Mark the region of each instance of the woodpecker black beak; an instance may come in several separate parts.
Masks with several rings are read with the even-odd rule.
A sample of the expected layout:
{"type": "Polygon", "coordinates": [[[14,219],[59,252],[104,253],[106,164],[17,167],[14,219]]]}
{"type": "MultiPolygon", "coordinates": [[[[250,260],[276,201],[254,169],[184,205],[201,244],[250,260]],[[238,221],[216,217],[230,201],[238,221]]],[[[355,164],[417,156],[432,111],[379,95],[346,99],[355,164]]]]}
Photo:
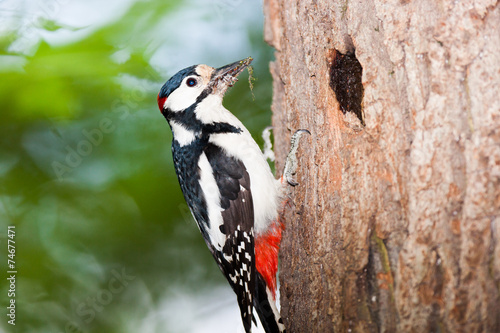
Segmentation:
{"type": "Polygon", "coordinates": [[[210,83],[214,90],[222,94],[226,91],[228,87],[232,87],[236,81],[238,81],[237,77],[244,69],[248,67],[253,60],[252,56],[247,58],[227,65],[214,70],[210,83]]]}

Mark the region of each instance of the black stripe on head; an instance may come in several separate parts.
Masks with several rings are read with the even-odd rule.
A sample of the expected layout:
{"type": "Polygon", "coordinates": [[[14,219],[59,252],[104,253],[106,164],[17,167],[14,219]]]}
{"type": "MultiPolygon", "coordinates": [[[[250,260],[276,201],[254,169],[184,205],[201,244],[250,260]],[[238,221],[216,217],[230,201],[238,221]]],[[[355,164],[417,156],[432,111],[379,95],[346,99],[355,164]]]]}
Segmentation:
{"type": "Polygon", "coordinates": [[[179,87],[182,82],[186,77],[191,75],[195,75],[199,76],[196,72],[195,68],[199,65],[194,65],[183,69],[170,78],[162,87],[159,93],[159,98],[164,98],[168,97],[171,93],[179,87]]]}
{"type": "Polygon", "coordinates": [[[180,124],[188,130],[196,132],[201,132],[204,125],[200,120],[196,118],[195,110],[199,103],[204,99],[212,92],[212,88],[208,87],[198,96],[195,102],[190,106],[182,111],[178,111],[174,112],[168,109],[163,114],[166,119],[170,125],[170,121],[174,121],[180,124]]]}
{"type": "Polygon", "coordinates": [[[229,133],[242,133],[241,129],[233,126],[228,123],[219,122],[204,124],[196,117],[195,110],[199,103],[203,101],[213,91],[211,87],[207,87],[197,98],[195,103],[181,111],[173,112],[168,109],[163,114],[170,124],[170,121],[174,121],[182,125],[187,129],[196,132],[203,132],[204,136],[212,134],[229,133]]]}

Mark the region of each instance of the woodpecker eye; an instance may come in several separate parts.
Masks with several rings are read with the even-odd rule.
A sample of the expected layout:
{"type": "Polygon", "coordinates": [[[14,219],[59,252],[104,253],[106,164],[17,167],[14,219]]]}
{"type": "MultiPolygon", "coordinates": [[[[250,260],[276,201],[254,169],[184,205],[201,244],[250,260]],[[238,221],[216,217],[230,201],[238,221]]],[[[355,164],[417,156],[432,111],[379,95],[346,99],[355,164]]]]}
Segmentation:
{"type": "Polygon", "coordinates": [[[197,82],[198,81],[194,78],[189,78],[186,82],[186,83],[189,87],[193,87],[196,86],[197,82]]]}

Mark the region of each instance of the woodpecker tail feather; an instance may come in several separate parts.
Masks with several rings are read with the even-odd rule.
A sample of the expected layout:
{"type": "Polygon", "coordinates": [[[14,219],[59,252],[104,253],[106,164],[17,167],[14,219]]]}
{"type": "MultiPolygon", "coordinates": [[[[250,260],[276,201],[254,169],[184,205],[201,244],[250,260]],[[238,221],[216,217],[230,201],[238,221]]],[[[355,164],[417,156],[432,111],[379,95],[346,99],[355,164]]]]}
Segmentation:
{"type": "Polygon", "coordinates": [[[274,297],[272,291],[267,287],[264,279],[261,274],[257,272],[256,289],[254,301],[254,305],[258,315],[261,323],[266,333],[285,333],[286,331],[282,320],[279,312],[276,306],[274,297]]]}

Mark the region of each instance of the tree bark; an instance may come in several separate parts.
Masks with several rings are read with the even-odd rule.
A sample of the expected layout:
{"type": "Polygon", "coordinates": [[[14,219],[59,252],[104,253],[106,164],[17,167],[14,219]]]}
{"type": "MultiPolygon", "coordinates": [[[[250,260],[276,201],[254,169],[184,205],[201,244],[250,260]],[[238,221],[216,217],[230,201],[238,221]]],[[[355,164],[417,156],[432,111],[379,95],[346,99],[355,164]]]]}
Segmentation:
{"type": "MultiPolygon", "coordinates": [[[[320,0],[264,0],[266,41],[276,49],[276,60],[270,66],[274,81],[273,120],[277,171],[282,169],[289,145],[290,133],[302,127],[313,134],[302,138],[298,156],[297,186],[290,189],[284,215],[286,225],[280,254],[281,312],[289,333],[302,332],[500,332],[500,4],[493,0],[436,1],[320,0]],[[359,112],[343,105],[333,88],[334,75],[344,76],[344,82],[359,79],[364,90],[359,112]],[[342,60],[344,55],[357,59],[363,69],[358,79],[342,60]]],[[[342,92],[350,96],[354,92],[349,88],[342,92]]]]}

